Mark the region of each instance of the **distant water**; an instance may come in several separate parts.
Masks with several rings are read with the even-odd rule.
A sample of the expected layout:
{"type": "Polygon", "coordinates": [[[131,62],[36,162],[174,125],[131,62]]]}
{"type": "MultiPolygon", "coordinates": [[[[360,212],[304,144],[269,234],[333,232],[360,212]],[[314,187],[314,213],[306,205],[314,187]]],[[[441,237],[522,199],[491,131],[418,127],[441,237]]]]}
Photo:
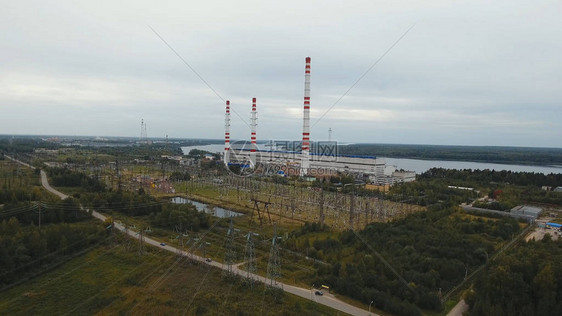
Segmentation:
{"type": "MultiPolygon", "coordinates": [[[[420,174],[432,168],[461,169],[478,169],[482,170],[487,169],[499,171],[504,170],[516,172],[531,172],[547,174],[553,173],[557,174],[562,173],[562,166],[545,166],[523,165],[502,164],[477,162],[455,161],[431,160],[412,159],[402,158],[395,158],[377,157],[385,159],[387,165],[394,165],[399,169],[414,171],[419,174],[420,174]]],[[[191,149],[195,149],[204,150],[215,153],[221,152],[225,149],[223,144],[212,144],[214,145],[209,145],[182,147],[183,154],[188,154],[191,149]]]]}
{"type": "Polygon", "coordinates": [[[196,207],[198,211],[207,213],[216,217],[223,218],[234,217],[239,216],[244,214],[237,212],[233,211],[219,207],[213,206],[203,203],[184,198],[180,197],[175,197],[171,199],[171,203],[178,204],[188,204],[188,203],[192,204],[196,207]]]}
{"type": "Polygon", "coordinates": [[[395,165],[398,169],[402,169],[414,171],[419,174],[424,172],[432,168],[461,169],[478,169],[482,170],[487,169],[499,171],[506,170],[516,172],[530,172],[548,174],[553,173],[557,174],[562,173],[562,167],[552,166],[515,165],[507,164],[488,163],[476,162],[454,161],[430,160],[409,159],[401,158],[384,158],[388,166],[389,165],[395,165]]]}

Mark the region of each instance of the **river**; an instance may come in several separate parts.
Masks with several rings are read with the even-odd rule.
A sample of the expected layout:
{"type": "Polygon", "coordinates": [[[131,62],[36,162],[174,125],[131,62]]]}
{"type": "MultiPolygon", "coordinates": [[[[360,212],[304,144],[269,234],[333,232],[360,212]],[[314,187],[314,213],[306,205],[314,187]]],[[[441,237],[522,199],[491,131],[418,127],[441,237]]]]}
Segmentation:
{"type": "MultiPolygon", "coordinates": [[[[418,175],[432,168],[463,169],[487,169],[499,171],[506,170],[516,172],[531,172],[547,174],[553,173],[557,174],[562,173],[562,167],[550,166],[520,165],[489,163],[479,162],[457,161],[433,160],[410,159],[404,158],[394,158],[378,157],[385,160],[387,165],[393,165],[400,169],[415,171],[418,175]]],[[[224,144],[213,144],[211,145],[207,145],[182,147],[183,154],[188,154],[191,149],[203,150],[215,153],[224,151],[224,144]]]]}

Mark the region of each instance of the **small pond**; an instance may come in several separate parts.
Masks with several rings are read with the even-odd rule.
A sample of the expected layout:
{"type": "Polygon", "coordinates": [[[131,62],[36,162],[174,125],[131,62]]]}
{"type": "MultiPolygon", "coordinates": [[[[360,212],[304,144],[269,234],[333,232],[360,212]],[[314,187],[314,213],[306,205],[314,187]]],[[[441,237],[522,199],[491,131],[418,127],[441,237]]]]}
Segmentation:
{"type": "Polygon", "coordinates": [[[206,213],[217,217],[222,218],[234,217],[244,215],[241,213],[237,212],[219,207],[210,205],[200,202],[181,197],[175,197],[171,199],[171,203],[178,204],[188,204],[188,203],[192,204],[196,207],[198,211],[206,213]]]}

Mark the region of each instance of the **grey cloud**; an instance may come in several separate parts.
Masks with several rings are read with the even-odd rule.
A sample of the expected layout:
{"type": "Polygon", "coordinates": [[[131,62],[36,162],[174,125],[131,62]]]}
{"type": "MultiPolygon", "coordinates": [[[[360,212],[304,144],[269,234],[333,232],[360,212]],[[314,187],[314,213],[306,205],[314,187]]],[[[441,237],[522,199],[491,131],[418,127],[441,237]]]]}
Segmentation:
{"type": "MultiPolygon", "coordinates": [[[[562,128],[557,121],[562,115],[561,37],[562,23],[556,13],[562,8],[559,1],[530,1],[361,1],[346,3],[328,1],[238,2],[211,1],[206,3],[136,1],[114,2],[37,1],[7,3],[0,16],[4,38],[0,52],[2,63],[0,75],[0,134],[29,133],[137,136],[141,117],[148,121],[149,135],[160,136],[222,138],[224,104],[146,27],[151,24],[224,98],[233,99],[233,108],[248,121],[251,97],[258,97],[259,137],[281,139],[300,138],[304,57],[312,56],[312,123],[332,105],[355,81],[411,24],[418,22],[410,34],[327,115],[312,130],[313,136],[327,138],[327,128],[332,127],[336,138],[342,141],[463,144],[480,145],[533,145],[561,147],[562,128]]],[[[233,136],[248,137],[248,127],[233,115],[233,136]]]]}

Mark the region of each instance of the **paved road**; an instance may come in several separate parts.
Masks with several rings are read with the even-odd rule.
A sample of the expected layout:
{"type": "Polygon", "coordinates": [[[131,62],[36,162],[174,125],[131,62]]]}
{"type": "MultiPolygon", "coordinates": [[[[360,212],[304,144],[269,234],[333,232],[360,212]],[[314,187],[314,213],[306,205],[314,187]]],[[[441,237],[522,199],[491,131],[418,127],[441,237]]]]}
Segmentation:
{"type": "Polygon", "coordinates": [[[449,316],[462,316],[464,312],[468,311],[469,307],[464,300],[460,300],[456,306],[446,315],[449,316]]]}
{"type": "MultiPolygon", "coordinates": [[[[314,295],[312,290],[281,283],[278,283],[284,291],[318,303],[352,315],[378,315],[346,303],[339,300],[332,295],[327,293],[322,296],[314,295]]],[[[41,170],[41,177],[42,185],[50,192],[64,199],[69,196],[58,191],[50,186],[45,172],[41,170]]],[[[222,263],[214,262],[206,262],[204,258],[184,251],[182,251],[182,255],[215,267],[226,270],[226,268],[222,263]]],[[[161,246],[159,241],[146,237],[142,237],[145,243],[161,248],[174,253],[180,253],[179,249],[169,245],[161,246]]],[[[270,280],[255,274],[251,274],[251,278],[263,283],[270,283],[270,280]]],[[[96,211],[92,211],[92,215],[96,218],[102,221],[106,221],[106,216],[96,211]]],[[[232,267],[235,274],[246,276],[247,272],[239,269],[237,265],[232,267]]],[[[138,238],[138,232],[128,229],[127,234],[134,238],[138,238]]],[[[125,228],[122,224],[114,223],[116,229],[125,232],[125,228]]]]}
{"type": "Polygon", "coordinates": [[[49,185],[45,171],[41,170],[40,172],[41,176],[41,182],[43,187],[50,192],[58,196],[62,199],[65,199],[69,196],[56,190],[49,185]]]}
{"type": "Polygon", "coordinates": [[[34,169],[36,168],[26,163],[16,159],[10,156],[6,155],[5,156],[5,157],[13,161],[23,165],[32,169],[34,169]]]}

